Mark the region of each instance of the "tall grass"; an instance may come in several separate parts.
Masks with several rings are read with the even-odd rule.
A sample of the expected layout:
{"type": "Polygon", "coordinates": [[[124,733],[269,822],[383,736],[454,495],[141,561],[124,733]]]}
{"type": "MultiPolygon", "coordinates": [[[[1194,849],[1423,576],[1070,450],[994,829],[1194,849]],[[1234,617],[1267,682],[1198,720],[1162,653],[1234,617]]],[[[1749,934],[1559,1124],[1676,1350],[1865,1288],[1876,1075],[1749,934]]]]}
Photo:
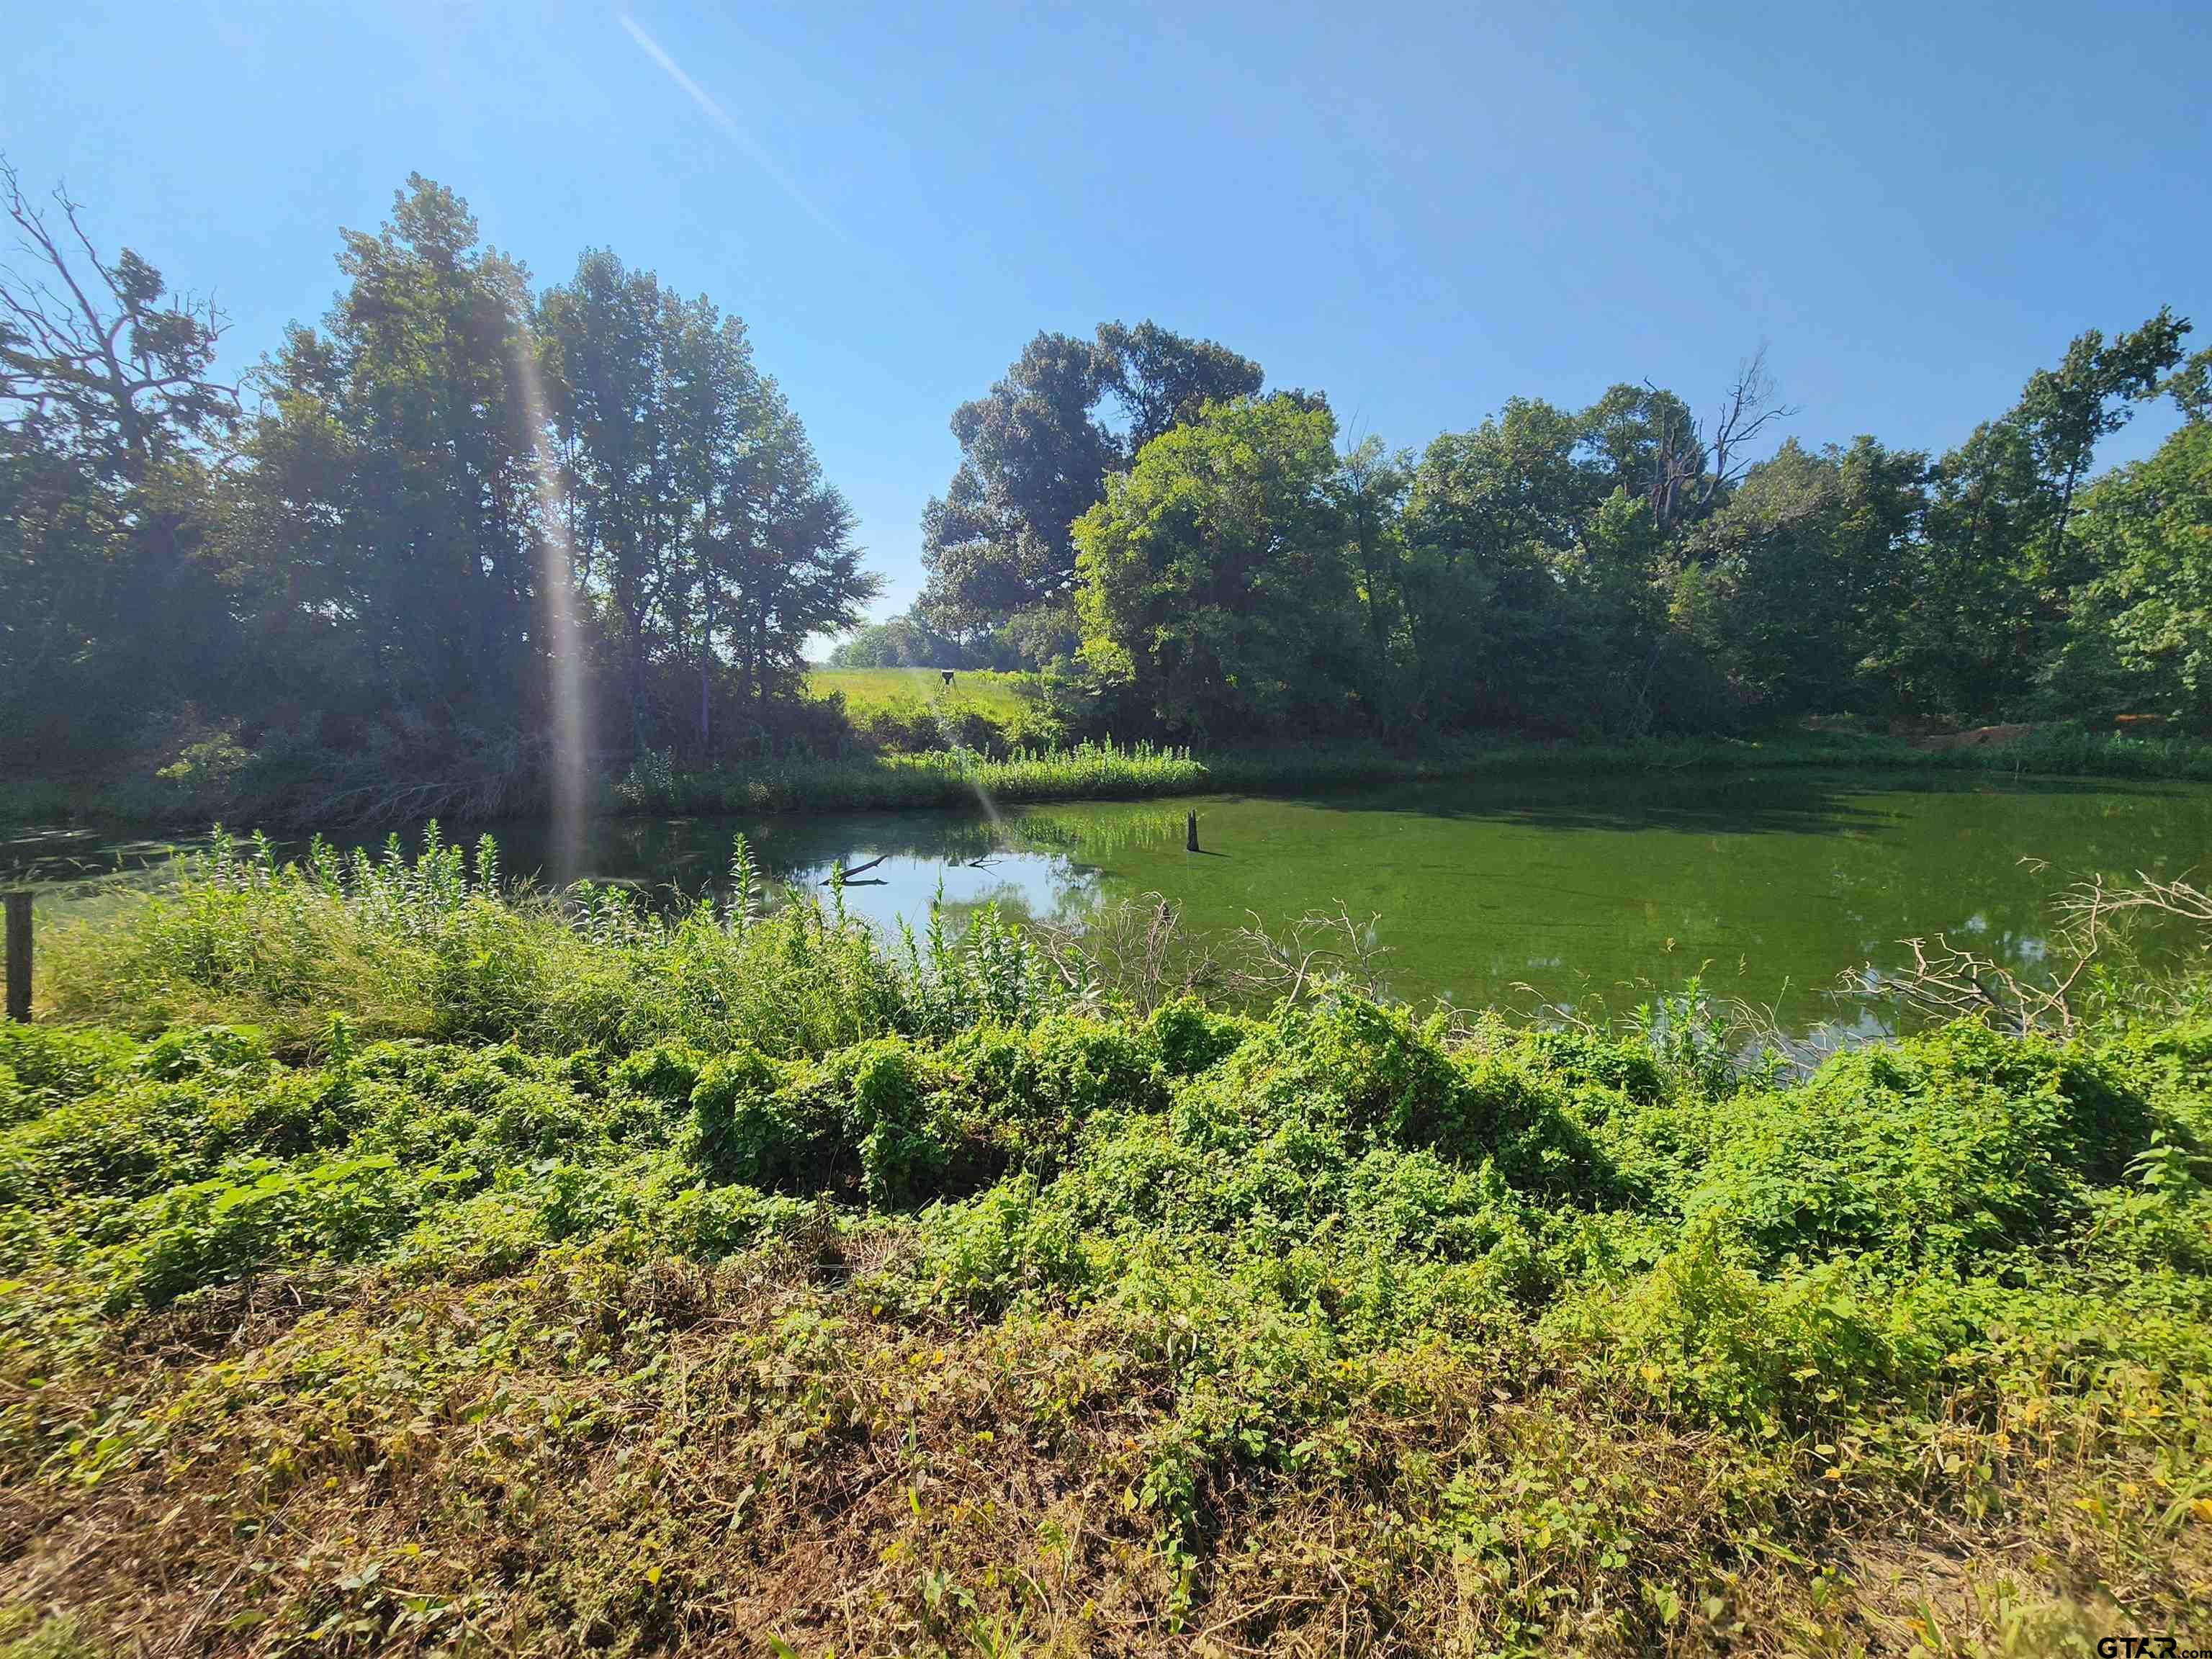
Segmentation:
{"type": "Polygon", "coordinates": [[[1200,793],[1278,793],[1460,778],[1825,769],[1930,774],[1969,773],[2212,780],[2212,748],[2185,738],[2150,738],[2058,726],[1990,745],[1929,749],[1904,739],[1839,733],[1796,733],[1755,738],[1680,738],[1595,743],[1440,743],[1404,751],[1371,744],[1277,744],[1199,755],[1188,748],[1099,742],[1062,750],[1019,750],[1001,760],[960,750],[777,763],[746,772],[672,770],[638,804],[659,811],[696,812],[944,807],[974,803],[979,790],[1002,802],[1135,799],[1200,793]]]}
{"type": "MultiPolygon", "coordinates": [[[[841,696],[849,714],[857,719],[874,708],[913,701],[929,702],[946,696],[940,671],[932,668],[811,669],[806,674],[808,693],[815,697],[841,696]]],[[[1004,721],[1024,712],[1037,701],[1041,677],[1027,672],[981,670],[957,670],[950,696],[971,704],[988,715],[1004,721]]]]}
{"type": "MultiPolygon", "coordinates": [[[[1401,749],[1372,743],[1267,744],[1199,754],[1188,746],[1097,740],[1065,747],[960,744],[963,724],[918,702],[921,742],[947,745],[922,750],[688,767],[670,751],[649,751],[604,786],[599,808],[612,813],[747,813],[801,811],[930,809],[974,804],[980,793],[1006,802],[1144,799],[1206,792],[1278,793],[1457,778],[1832,769],[1868,771],[2212,780],[2212,746],[2194,739],[2051,726],[1991,744],[1936,748],[1897,738],[1833,732],[1590,742],[1439,740],[1401,749]]],[[[251,768],[213,791],[17,780],[0,788],[0,823],[111,818],[198,827],[216,815],[301,831],[344,821],[390,822],[432,813],[478,818],[534,809],[541,796],[533,763],[520,751],[431,780],[380,773],[374,786],[331,783],[334,765],[251,768]]]]}
{"type": "Polygon", "coordinates": [[[1100,742],[1051,750],[1019,750],[1000,760],[967,750],[939,750],[919,754],[777,763],[744,772],[672,770],[664,789],[647,803],[653,810],[708,812],[918,808],[975,805],[980,794],[1004,802],[1131,799],[1189,793],[1207,787],[1209,773],[1186,748],[1100,742]]]}
{"type": "Polygon", "coordinates": [[[337,1013],[362,1035],[521,1043],[546,1052],[679,1042],[711,1050],[746,1043],[773,1054],[813,1054],[890,1030],[928,1035],[986,1015],[1017,1018],[1042,994],[1055,972],[1020,930],[987,907],[956,936],[933,927],[927,945],[896,954],[844,908],[842,890],[791,890],[767,906],[745,843],[738,839],[728,896],[666,912],[650,908],[627,890],[581,884],[558,895],[503,884],[492,837],[469,852],[444,842],[433,824],[411,860],[393,836],[380,857],[339,854],[319,841],[306,861],[281,862],[263,836],[243,842],[219,832],[208,850],[187,855],[166,891],[124,893],[95,921],[58,927],[42,945],[43,993],[54,1016],[143,1030],[210,1021],[252,1023],[288,1046],[318,1047],[337,1013]]]}

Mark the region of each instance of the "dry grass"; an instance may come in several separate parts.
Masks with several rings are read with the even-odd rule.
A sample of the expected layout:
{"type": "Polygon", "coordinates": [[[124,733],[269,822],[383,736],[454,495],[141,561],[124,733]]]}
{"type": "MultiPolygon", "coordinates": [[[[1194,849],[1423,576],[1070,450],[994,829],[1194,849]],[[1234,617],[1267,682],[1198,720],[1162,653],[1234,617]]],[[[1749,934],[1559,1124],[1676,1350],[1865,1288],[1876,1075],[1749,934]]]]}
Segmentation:
{"type": "Polygon", "coordinates": [[[9,1366],[0,1516],[0,1599],[130,1652],[486,1652],[1463,1654],[1522,1652],[2031,1655],[2121,1628],[2172,1629],[2212,1602],[2212,1535],[2202,1499],[2173,1505],[2171,1447],[2138,1420],[2158,1391],[2086,1416],[2026,1395],[1978,1426],[1976,1400],[1920,1447],[1917,1468],[1870,1459],[1835,1482],[1808,1479],[1796,1448],[1754,1448],[1597,1382],[1558,1354],[1409,1352],[1347,1365],[1343,1409],[1288,1469],[1224,1463],[1200,1480],[1198,1536],[1168,1540],[1147,1480],[1188,1428],[1176,1381],[1176,1326],[1100,1310],[971,1324],[889,1316],[836,1250],[767,1253],[719,1270],[572,1257],[475,1286],[272,1282],[228,1290],[88,1342],[70,1375],[37,1382],[9,1366]]]}

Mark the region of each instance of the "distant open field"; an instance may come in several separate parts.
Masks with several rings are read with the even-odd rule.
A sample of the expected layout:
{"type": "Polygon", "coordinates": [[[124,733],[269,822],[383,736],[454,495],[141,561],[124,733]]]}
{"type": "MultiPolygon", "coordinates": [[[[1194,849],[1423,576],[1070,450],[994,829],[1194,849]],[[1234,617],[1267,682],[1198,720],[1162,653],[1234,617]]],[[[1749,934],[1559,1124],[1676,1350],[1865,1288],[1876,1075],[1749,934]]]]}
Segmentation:
{"type": "MultiPolygon", "coordinates": [[[[855,715],[902,697],[932,700],[943,690],[939,669],[901,667],[862,669],[815,668],[809,671],[807,680],[811,694],[819,696],[842,692],[850,712],[855,715]]],[[[986,714],[1001,718],[1012,715],[1035,696],[1036,677],[1026,673],[962,670],[956,672],[955,693],[986,714]]]]}

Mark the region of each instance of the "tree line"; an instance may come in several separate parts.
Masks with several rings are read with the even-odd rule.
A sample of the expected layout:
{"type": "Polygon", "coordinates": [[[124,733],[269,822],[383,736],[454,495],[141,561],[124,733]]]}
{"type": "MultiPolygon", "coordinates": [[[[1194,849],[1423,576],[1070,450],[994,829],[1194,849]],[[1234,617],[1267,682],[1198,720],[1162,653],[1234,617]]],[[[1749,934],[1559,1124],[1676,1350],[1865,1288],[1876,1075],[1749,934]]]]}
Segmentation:
{"type": "MultiPolygon", "coordinates": [[[[2111,337],[2092,330],[1953,451],[1777,441],[1790,415],[1755,358],[1704,416],[1675,392],[1625,382],[1581,410],[1523,397],[1416,453],[1345,439],[1323,393],[1268,388],[1254,359],[1149,322],[1036,336],[990,389],[952,414],[961,463],[922,522],[927,587],[910,613],[851,634],[842,661],[1042,669],[1052,731],[1218,741],[1334,733],[1408,742],[1433,732],[1620,733],[1723,730],[1832,714],[1918,725],[2142,714],[2212,730],[2212,352],[2185,353],[2188,320],[2166,311],[2111,337]],[[2098,476],[2097,445],[2158,398],[2179,409],[2180,428],[2148,459],[2098,476]]],[[[808,641],[854,629],[878,588],[854,542],[854,517],[737,319],[596,249],[550,287],[491,246],[452,191],[415,176],[376,232],[342,232],[334,302],[238,381],[216,373],[224,319],[131,250],[104,256],[66,196],[36,200],[0,161],[0,195],[21,245],[0,301],[0,757],[47,768],[157,754],[203,768],[302,757],[362,775],[543,769],[556,682],[582,680],[600,756],[679,750],[707,763],[850,736],[836,707],[803,696],[808,641]]]]}
{"type": "Polygon", "coordinates": [[[596,747],[728,749],[781,731],[793,717],[807,640],[854,625],[872,595],[845,499],[826,481],[797,414],[753,357],[744,324],[703,297],[685,299],[604,249],[584,252],[570,280],[536,291],[524,266],[480,241],[477,223],[453,191],[414,176],[376,233],[342,232],[340,291],[318,325],[296,325],[241,386],[215,374],[224,319],[208,301],[175,294],[137,252],[102,255],[67,197],[35,200],[9,170],[0,184],[23,254],[0,287],[0,700],[8,757],[50,765],[185,747],[355,755],[405,769],[509,755],[524,773],[538,767],[556,670],[585,678],[596,747]],[[558,600],[579,619],[564,665],[552,616],[558,600]]]}
{"type": "Polygon", "coordinates": [[[928,583],[915,611],[848,641],[846,661],[961,660],[1047,667],[1078,721],[1204,739],[1333,732],[1403,737],[1438,730],[1565,734],[1727,730],[1813,715],[1856,714],[1915,726],[2143,714],[2212,730],[2212,350],[2184,356],[2189,323],[2169,309],[2111,338],[2091,330],[2027,381],[2017,403],[1940,457],[1863,436],[1844,446],[1771,441],[1790,415],[1755,356],[1704,418],[1674,392],[1625,382],[1581,410],[1518,397],[1472,430],[1441,434],[1418,454],[1344,441],[1325,397],[1262,390],[1260,366],[1212,343],[1109,324],[1091,340],[1041,333],[988,394],[955,413],[963,463],[924,524],[928,583]],[[2096,444],[2160,397],[2179,407],[2183,425],[2150,459],[2092,481],[2096,444]]]}

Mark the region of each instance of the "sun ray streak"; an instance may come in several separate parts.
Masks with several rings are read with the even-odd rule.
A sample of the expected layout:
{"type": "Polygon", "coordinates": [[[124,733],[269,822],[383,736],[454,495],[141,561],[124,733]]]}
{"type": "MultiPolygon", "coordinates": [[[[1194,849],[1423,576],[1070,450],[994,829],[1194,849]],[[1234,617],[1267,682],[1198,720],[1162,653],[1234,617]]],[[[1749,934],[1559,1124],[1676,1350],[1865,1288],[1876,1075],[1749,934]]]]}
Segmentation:
{"type": "Polygon", "coordinates": [[[540,518],[540,583],[550,684],[552,730],[550,876],[558,883],[573,880],[580,871],[588,805],[587,724],[581,629],[577,611],[574,559],[556,454],[553,452],[542,384],[538,370],[535,338],[525,325],[513,335],[517,379],[534,450],[533,483],[540,518]]]}
{"type": "Polygon", "coordinates": [[[850,234],[810,198],[767,149],[728,113],[716,100],[698,84],[629,13],[618,13],[618,21],[635,43],[653,60],[725,135],[732,140],[763,172],[814,221],[842,240],[852,241],[850,234]]]}

